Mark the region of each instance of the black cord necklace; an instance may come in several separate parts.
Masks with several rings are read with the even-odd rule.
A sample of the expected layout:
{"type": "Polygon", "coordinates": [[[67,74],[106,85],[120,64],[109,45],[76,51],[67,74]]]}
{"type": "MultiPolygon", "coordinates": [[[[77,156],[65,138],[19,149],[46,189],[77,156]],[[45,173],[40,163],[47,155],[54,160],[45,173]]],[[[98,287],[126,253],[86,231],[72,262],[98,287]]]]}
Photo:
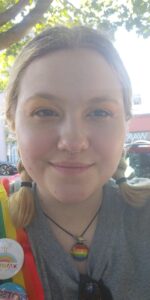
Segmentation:
{"type": "Polygon", "coordinates": [[[101,206],[99,208],[89,223],[83,231],[79,236],[77,236],[71,233],[60,225],[43,211],[42,211],[45,217],[49,219],[50,221],[67,234],[73,238],[76,242],[73,246],[70,251],[71,256],[77,261],[83,261],[87,259],[88,257],[89,249],[85,243],[84,245],[85,240],[84,236],[87,231],[92,224],[96,218],[99,212],[100,212],[101,206]]]}

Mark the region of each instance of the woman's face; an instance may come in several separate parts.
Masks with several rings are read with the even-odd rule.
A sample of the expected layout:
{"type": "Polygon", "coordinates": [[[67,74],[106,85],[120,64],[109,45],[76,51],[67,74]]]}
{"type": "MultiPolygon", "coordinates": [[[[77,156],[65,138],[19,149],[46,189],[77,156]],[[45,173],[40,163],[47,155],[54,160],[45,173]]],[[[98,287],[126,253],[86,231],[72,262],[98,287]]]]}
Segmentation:
{"type": "Polygon", "coordinates": [[[26,169],[29,174],[37,184],[41,192],[66,203],[83,201],[91,196],[101,188],[113,174],[117,167],[122,151],[126,130],[126,123],[121,86],[114,71],[100,54],[92,50],[80,49],[76,50],[65,50],[56,52],[45,56],[32,62],[27,68],[21,81],[17,108],[15,118],[15,127],[21,158],[26,169]]]}

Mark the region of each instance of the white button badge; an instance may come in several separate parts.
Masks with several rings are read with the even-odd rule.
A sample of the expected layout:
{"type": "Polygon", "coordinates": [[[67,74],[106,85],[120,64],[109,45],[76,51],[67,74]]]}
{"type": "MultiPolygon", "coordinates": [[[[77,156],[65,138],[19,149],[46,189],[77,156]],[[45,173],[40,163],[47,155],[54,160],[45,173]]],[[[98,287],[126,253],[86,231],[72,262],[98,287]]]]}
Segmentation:
{"type": "Polygon", "coordinates": [[[6,238],[2,238],[1,240],[0,238],[0,280],[8,279],[12,277],[19,272],[22,267],[24,260],[24,253],[22,248],[19,243],[11,239],[6,238]]]}

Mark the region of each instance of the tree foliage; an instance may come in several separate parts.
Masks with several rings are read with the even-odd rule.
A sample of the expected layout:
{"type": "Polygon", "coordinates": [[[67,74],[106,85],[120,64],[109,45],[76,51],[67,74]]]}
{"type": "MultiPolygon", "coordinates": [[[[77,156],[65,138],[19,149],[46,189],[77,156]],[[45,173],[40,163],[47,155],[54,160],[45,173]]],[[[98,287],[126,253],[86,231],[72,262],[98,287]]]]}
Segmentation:
{"type": "Polygon", "coordinates": [[[13,63],[16,56],[22,46],[32,37],[48,26],[54,26],[55,24],[71,26],[74,25],[86,25],[106,31],[112,37],[113,37],[118,27],[123,26],[129,31],[134,29],[137,33],[145,38],[150,36],[150,0],[128,0],[124,1],[118,0],[78,0],[74,1],[60,0],[19,0],[0,0],[0,49],[5,49],[0,54],[0,67],[1,71],[0,82],[0,89],[3,90],[7,83],[9,69],[13,63]]]}
{"type": "Polygon", "coordinates": [[[0,13],[0,25],[2,26],[2,30],[0,34],[0,50],[7,48],[16,42],[17,42],[26,35],[31,28],[31,27],[35,25],[39,19],[43,16],[44,12],[48,9],[52,1],[53,0],[43,0],[45,1],[38,0],[29,2],[29,0],[20,0],[20,1],[14,4],[9,8],[5,9],[7,10],[0,13]]]}

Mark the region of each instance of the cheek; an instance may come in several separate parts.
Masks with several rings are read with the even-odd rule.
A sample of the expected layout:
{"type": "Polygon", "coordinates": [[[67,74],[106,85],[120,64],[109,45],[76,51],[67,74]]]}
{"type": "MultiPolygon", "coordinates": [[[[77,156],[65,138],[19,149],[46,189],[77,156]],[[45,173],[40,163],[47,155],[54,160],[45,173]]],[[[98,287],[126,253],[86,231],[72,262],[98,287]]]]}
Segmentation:
{"type": "Polygon", "coordinates": [[[26,157],[27,156],[31,159],[35,160],[38,158],[44,157],[45,156],[54,149],[56,144],[57,134],[54,130],[45,130],[44,132],[39,130],[30,130],[26,128],[26,129],[23,130],[22,133],[18,130],[17,134],[17,138],[19,150],[22,157],[26,157]]]}
{"type": "Polygon", "coordinates": [[[99,154],[104,158],[102,159],[106,159],[105,163],[106,162],[108,158],[113,160],[113,157],[118,155],[120,158],[120,153],[122,153],[122,149],[124,144],[126,133],[126,123],[122,121],[123,122],[116,122],[107,127],[106,126],[104,131],[102,128],[101,128],[93,133],[93,145],[97,154],[99,154]]]}

